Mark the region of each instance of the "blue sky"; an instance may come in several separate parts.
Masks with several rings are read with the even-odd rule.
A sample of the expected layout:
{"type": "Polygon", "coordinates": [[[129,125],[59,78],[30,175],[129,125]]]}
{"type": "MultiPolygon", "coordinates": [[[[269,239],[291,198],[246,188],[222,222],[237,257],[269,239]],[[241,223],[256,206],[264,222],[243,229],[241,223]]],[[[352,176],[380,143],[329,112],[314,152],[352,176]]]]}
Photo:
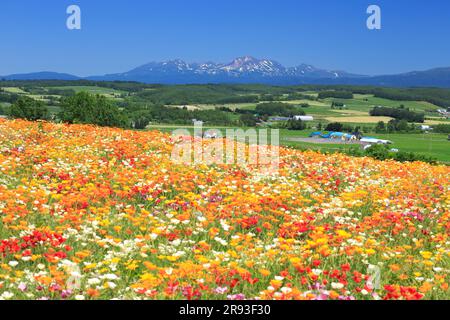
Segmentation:
{"type": "Polygon", "coordinates": [[[83,76],[88,75],[122,72],[148,62],[179,58],[189,62],[204,61],[227,62],[238,56],[250,55],[260,58],[271,58],[287,66],[309,63],[321,68],[346,70],[350,72],[366,74],[388,74],[450,65],[450,1],[444,0],[273,0],[73,0],[0,0],[0,75],[47,70],[70,73],[83,76]],[[371,4],[378,4],[382,10],[382,30],[371,31],[366,28],[366,9],[371,4]],[[80,5],[82,15],[82,30],[69,31],[66,27],[66,8],[72,4],[80,5]]]}

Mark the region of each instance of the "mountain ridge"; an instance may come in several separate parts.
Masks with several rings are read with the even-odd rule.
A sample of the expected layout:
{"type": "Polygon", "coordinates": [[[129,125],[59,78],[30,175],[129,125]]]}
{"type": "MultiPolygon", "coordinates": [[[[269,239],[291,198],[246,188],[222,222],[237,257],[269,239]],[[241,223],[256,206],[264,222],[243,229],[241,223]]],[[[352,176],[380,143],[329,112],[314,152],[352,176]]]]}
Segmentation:
{"type": "Polygon", "coordinates": [[[354,74],[343,71],[321,69],[309,64],[300,64],[294,67],[286,67],[274,60],[268,59],[258,59],[251,56],[241,56],[227,63],[206,62],[202,63],[189,63],[179,59],[170,60],[159,62],[150,62],[123,73],[116,73],[84,77],[80,77],[65,73],[59,73],[46,71],[42,72],[7,75],[0,78],[8,80],[78,80],[82,79],[100,81],[134,81],[146,83],[176,84],[235,83],[259,83],[281,85],[308,84],[335,84],[390,86],[398,87],[421,86],[427,86],[450,87],[450,67],[436,68],[423,71],[413,71],[399,74],[371,76],[354,74]]]}

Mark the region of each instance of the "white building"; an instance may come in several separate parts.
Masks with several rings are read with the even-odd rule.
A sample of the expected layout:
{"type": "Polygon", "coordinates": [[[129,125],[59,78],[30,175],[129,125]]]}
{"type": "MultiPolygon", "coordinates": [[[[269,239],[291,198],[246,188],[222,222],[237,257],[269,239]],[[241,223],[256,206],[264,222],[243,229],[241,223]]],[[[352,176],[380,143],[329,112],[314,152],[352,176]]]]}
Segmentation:
{"type": "Polygon", "coordinates": [[[388,140],[384,140],[375,138],[368,137],[364,137],[359,141],[362,142],[376,144],[392,144],[392,141],[388,140]]]}
{"type": "Polygon", "coordinates": [[[192,119],[192,123],[197,126],[201,126],[205,123],[203,121],[195,119],[192,119]]]}
{"type": "Polygon", "coordinates": [[[314,120],[313,116],[294,116],[293,119],[295,120],[308,121],[312,121],[314,120]]]}

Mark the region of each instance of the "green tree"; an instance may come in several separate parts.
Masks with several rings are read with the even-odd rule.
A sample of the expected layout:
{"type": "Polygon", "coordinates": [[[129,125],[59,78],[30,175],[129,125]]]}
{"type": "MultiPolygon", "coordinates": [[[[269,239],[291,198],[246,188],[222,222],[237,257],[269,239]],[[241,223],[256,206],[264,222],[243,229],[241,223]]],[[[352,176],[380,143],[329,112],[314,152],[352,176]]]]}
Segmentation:
{"type": "Polygon", "coordinates": [[[28,120],[32,121],[44,119],[47,119],[48,115],[48,110],[46,106],[42,101],[38,101],[28,97],[20,97],[17,101],[12,104],[10,108],[10,116],[14,118],[19,118],[28,120]]]}
{"type": "Polygon", "coordinates": [[[292,105],[278,102],[270,102],[268,103],[261,103],[256,106],[255,110],[259,115],[264,116],[264,115],[269,116],[281,116],[290,117],[296,115],[305,115],[305,111],[301,109],[299,109],[292,105]]]}
{"type": "Polygon", "coordinates": [[[373,145],[367,149],[366,150],[366,154],[369,155],[369,156],[379,160],[384,160],[388,159],[389,155],[388,147],[386,145],[376,144],[377,145],[373,145]]]}
{"type": "Polygon", "coordinates": [[[352,92],[344,91],[323,91],[319,93],[318,98],[321,99],[331,98],[346,99],[353,99],[353,95],[352,92]]]}
{"type": "Polygon", "coordinates": [[[396,128],[398,132],[399,131],[407,131],[409,130],[409,126],[407,121],[405,120],[400,120],[397,124],[396,128]]]}
{"type": "Polygon", "coordinates": [[[322,130],[322,126],[323,127],[321,122],[319,122],[317,126],[317,130],[321,131],[322,130]]]}
{"type": "Polygon", "coordinates": [[[303,130],[306,128],[306,124],[301,120],[298,120],[292,119],[287,122],[287,129],[290,130],[303,130]]]}
{"type": "Polygon", "coordinates": [[[141,130],[146,128],[150,121],[149,117],[151,116],[147,110],[140,110],[131,114],[130,118],[131,122],[131,126],[132,128],[141,130]]]}
{"type": "Polygon", "coordinates": [[[380,133],[382,133],[386,131],[386,126],[384,122],[385,121],[379,121],[376,126],[375,128],[375,132],[380,133]]]}
{"type": "Polygon", "coordinates": [[[396,127],[397,121],[395,120],[390,120],[387,125],[387,131],[390,132],[394,132],[396,131],[396,127]]]}
{"type": "Polygon", "coordinates": [[[249,127],[253,127],[256,126],[257,122],[257,121],[254,115],[250,114],[242,114],[239,119],[241,123],[245,126],[249,127]]]}
{"type": "Polygon", "coordinates": [[[59,114],[59,118],[64,122],[71,123],[79,123],[94,124],[102,126],[123,127],[128,126],[128,118],[120,111],[118,107],[103,96],[95,95],[85,92],[81,92],[69,97],[62,98],[61,105],[62,110],[59,114]]]}
{"type": "Polygon", "coordinates": [[[450,133],[450,124],[439,124],[435,126],[433,126],[434,132],[441,133],[450,133]]]}
{"type": "Polygon", "coordinates": [[[342,131],[344,127],[342,123],[336,122],[332,123],[330,123],[326,126],[325,130],[328,131],[333,131],[338,132],[342,131]]]}

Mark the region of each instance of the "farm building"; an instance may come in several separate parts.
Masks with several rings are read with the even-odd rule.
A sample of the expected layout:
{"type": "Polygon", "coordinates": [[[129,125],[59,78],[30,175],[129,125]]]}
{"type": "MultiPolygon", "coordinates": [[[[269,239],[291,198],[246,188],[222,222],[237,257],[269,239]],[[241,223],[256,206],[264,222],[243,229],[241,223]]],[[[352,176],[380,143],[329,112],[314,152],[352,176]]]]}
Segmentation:
{"type": "Polygon", "coordinates": [[[295,120],[308,121],[312,121],[314,120],[313,116],[308,116],[304,115],[302,116],[294,116],[293,119],[295,120]]]}
{"type": "Polygon", "coordinates": [[[310,134],[310,137],[313,137],[327,139],[338,139],[348,141],[357,140],[357,138],[355,135],[346,133],[338,132],[314,132],[310,134]]]}
{"type": "Polygon", "coordinates": [[[194,119],[191,120],[194,125],[200,126],[204,124],[204,122],[200,120],[194,119]]]}
{"type": "Polygon", "coordinates": [[[346,133],[338,132],[333,132],[330,136],[331,139],[338,139],[348,141],[357,140],[357,137],[355,135],[346,133]]]}
{"type": "Polygon", "coordinates": [[[292,118],[288,117],[274,116],[275,117],[271,117],[270,116],[269,121],[288,121],[292,118]]]}
{"type": "MultiPolygon", "coordinates": [[[[338,140],[350,141],[354,141],[358,140],[358,139],[357,135],[353,134],[338,132],[323,132],[317,131],[319,132],[314,132],[309,135],[309,137],[314,138],[331,139],[338,140]]],[[[363,137],[358,141],[368,144],[392,144],[393,142],[388,140],[384,140],[372,137],[363,137]]]]}
{"type": "Polygon", "coordinates": [[[361,142],[365,142],[371,144],[392,144],[393,142],[389,140],[384,140],[371,137],[364,137],[360,139],[361,142]]]}
{"type": "Polygon", "coordinates": [[[323,133],[319,132],[313,132],[308,136],[311,137],[318,137],[323,133]]]}
{"type": "Polygon", "coordinates": [[[269,121],[288,121],[293,119],[294,120],[308,121],[312,121],[315,119],[311,116],[297,116],[289,117],[275,116],[271,116],[273,117],[269,117],[269,121]]]}
{"type": "Polygon", "coordinates": [[[449,118],[450,116],[450,112],[444,109],[438,109],[437,112],[446,118],[449,118]]]}

